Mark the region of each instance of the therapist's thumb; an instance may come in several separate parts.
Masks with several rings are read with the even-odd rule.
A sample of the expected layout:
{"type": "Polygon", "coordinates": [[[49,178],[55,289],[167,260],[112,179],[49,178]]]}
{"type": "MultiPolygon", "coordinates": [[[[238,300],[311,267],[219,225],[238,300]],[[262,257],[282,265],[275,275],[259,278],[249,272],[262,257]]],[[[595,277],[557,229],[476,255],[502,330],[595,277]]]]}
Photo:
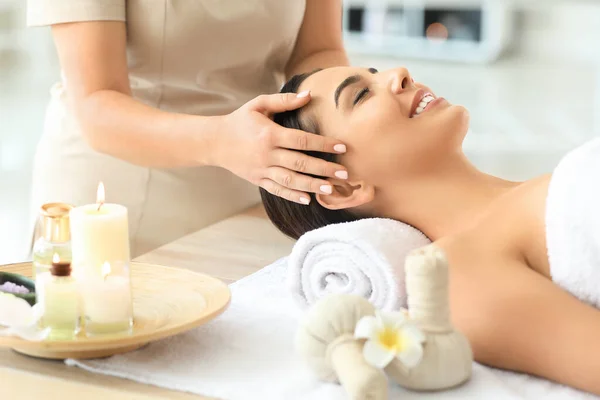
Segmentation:
{"type": "Polygon", "coordinates": [[[310,90],[298,93],[284,93],[268,95],[263,95],[259,96],[252,101],[252,105],[255,110],[267,114],[271,114],[294,110],[303,106],[310,101],[310,90]]]}

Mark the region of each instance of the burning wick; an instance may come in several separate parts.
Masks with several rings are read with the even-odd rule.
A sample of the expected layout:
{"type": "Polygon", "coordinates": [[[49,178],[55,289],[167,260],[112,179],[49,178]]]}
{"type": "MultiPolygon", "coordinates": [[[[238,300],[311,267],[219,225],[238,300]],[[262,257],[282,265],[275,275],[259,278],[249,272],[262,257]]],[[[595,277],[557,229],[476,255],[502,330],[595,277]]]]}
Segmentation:
{"type": "Polygon", "coordinates": [[[107,277],[111,272],[111,267],[109,263],[107,262],[105,262],[102,266],[102,277],[105,282],[107,277]]]}
{"type": "Polygon", "coordinates": [[[98,207],[97,211],[101,211],[100,210],[105,201],[105,190],[103,182],[100,182],[98,186],[97,193],[97,201],[98,207]]]}

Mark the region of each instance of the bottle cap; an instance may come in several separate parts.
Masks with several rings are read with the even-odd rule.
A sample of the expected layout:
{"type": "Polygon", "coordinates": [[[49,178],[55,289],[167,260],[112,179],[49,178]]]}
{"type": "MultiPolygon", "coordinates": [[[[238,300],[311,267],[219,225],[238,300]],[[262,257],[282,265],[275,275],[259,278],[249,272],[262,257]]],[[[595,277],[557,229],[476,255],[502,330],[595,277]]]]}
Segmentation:
{"type": "Polygon", "coordinates": [[[66,277],[70,276],[71,272],[71,264],[72,263],[64,261],[66,262],[53,262],[51,266],[51,275],[59,277],[66,277]]]}
{"type": "Polygon", "coordinates": [[[73,206],[65,203],[50,203],[42,205],[40,212],[41,220],[41,234],[47,241],[57,243],[66,242],[70,241],[70,229],[69,214],[73,206]]]}

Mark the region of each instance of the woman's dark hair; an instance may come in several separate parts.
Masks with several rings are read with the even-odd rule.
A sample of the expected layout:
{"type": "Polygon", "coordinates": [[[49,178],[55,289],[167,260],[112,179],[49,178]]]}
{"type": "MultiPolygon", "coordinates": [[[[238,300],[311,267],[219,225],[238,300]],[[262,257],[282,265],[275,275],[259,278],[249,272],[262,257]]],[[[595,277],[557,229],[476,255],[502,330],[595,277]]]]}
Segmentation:
{"type": "MultiPolygon", "coordinates": [[[[320,205],[314,194],[310,194],[311,200],[309,205],[302,205],[271,194],[264,189],[260,188],[261,199],[269,218],[278,229],[288,236],[297,239],[308,231],[331,224],[354,221],[361,218],[346,210],[330,210],[320,205]]],[[[300,120],[300,110],[292,110],[274,115],[274,121],[284,127],[319,134],[319,129],[316,123],[306,124],[300,120]]],[[[302,82],[317,71],[294,76],[281,88],[280,93],[296,93],[302,82]]],[[[303,153],[331,162],[335,162],[335,155],[327,153],[310,152],[303,153]]]]}

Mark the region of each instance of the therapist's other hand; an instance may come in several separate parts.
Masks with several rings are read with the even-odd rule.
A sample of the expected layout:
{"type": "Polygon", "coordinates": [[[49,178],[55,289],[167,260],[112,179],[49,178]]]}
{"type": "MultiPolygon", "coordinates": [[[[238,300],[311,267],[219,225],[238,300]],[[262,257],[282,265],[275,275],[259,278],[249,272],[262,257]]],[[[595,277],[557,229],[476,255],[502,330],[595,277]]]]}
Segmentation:
{"type": "Polygon", "coordinates": [[[219,152],[219,160],[218,164],[239,176],[277,196],[302,204],[308,204],[310,199],[309,193],[332,194],[332,186],[325,178],[348,179],[347,170],[343,166],[303,154],[297,150],[340,154],[346,152],[346,146],[338,140],[298,130],[284,128],[271,120],[273,114],[300,108],[310,101],[310,92],[304,92],[299,94],[289,93],[258,96],[224,118],[223,136],[219,152]],[[306,174],[316,175],[325,179],[314,178],[306,174]]]}

